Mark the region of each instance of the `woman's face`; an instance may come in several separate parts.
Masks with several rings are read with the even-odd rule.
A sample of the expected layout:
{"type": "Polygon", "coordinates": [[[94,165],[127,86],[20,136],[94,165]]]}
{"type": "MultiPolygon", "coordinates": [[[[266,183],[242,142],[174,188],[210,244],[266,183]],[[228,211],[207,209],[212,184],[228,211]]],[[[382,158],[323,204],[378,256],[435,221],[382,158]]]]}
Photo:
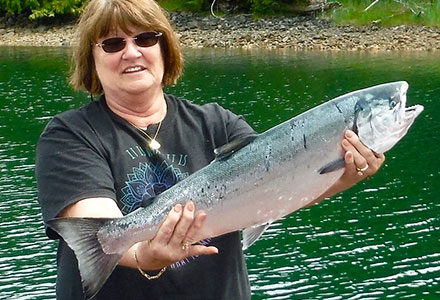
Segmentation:
{"type": "Polygon", "coordinates": [[[129,28],[132,33],[129,35],[125,33],[119,28],[118,31],[101,38],[96,42],[100,43],[108,38],[119,37],[126,39],[126,44],[124,49],[114,53],[107,53],[99,46],[94,46],[93,53],[96,70],[106,96],[124,97],[132,95],[138,95],[145,92],[156,92],[162,89],[162,82],[164,71],[164,64],[159,41],[155,46],[143,47],[137,46],[135,42],[132,38],[145,31],[138,28],[129,28]]]}

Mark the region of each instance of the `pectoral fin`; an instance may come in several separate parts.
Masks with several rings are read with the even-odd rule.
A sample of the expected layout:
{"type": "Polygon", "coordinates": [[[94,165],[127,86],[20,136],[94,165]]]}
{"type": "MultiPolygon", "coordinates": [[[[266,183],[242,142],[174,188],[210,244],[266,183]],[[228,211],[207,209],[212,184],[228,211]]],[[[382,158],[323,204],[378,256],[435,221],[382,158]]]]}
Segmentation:
{"type": "Polygon", "coordinates": [[[344,167],[345,166],[345,162],[344,158],[341,158],[331,162],[324,166],[320,169],[318,171],[319,174],[324,174],[332,172],[340,169],[344,167]]]}

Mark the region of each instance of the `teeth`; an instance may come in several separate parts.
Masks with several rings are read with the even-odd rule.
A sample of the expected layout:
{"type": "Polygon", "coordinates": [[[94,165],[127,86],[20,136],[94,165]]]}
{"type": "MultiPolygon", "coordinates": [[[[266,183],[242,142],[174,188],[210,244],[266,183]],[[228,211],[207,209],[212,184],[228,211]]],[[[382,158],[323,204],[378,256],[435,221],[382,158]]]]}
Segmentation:
{"type": "Polygon", "coordinates": [[[136,67],[131,67],[125,70],[125,72],[136,72],[142,70],[142,68],[138,66],[136,67]]]}

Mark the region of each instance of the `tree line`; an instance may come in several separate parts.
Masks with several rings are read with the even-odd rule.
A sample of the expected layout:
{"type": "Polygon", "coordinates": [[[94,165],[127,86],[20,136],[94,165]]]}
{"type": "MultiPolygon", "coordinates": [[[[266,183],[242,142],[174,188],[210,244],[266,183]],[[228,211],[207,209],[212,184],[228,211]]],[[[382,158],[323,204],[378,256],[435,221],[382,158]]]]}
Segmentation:
{"type": "MultiPolygon", "coordinates": [[[[210,12],[212,8],[222,7],[228,11],[249,13],[261,15],[270,14],[281,10],[285,7],[294,4],[304,4],[313,0],[156,0],[160,4],[166,8],[172,7],[175,10],[183,10],[197,12],[210,12]]],[[[46,18],[54,18],[73,17],[78,16],[81,12],[83,7],[87,0],[0,0],[0,15],[9,14],[15,16],[20,15],[24,15],[32,20],[36,20],[46,18]]]]}

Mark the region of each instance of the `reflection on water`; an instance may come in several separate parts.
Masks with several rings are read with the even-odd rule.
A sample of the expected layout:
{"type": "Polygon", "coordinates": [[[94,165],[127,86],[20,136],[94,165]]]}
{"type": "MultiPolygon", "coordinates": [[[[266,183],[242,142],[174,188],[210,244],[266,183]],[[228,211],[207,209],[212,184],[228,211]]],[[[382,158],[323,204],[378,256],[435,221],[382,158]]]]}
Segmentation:
{"type": "MultiPolygon", "coordinates": [[[[254,299],[440,299],[440,247],[439,221],[440,205],[435,194],[440,190],[439,177],[440,83],[440,56],[434,53],[388,54],[241,51],[237,50],[187,50],[185,72],[180,84],[167,90],[200,103],[216,101],[237,113],[243,114],[252,126],[262,131],[315,105],[349,91],[395,80],[407,80],[410,85],[408,96],[409,105],[423,104],[426,108],[405,138],[387,154],[386,164],[379,174],[348,191],[309,209],[305,209],[273,224],[259,241],[246,252],[254,299]]],[[[55,267],[55,243],[45,237],[38,206],[34,175],[34,150],[39,134],[53,115],[89,101],[85,94],[72,92],[67,86],[66,77],[69,67],[69,54],[65,49],[43,48],[1,48],[0,57],[0,194],[0,299],[54,299],[55,267]]]]}

